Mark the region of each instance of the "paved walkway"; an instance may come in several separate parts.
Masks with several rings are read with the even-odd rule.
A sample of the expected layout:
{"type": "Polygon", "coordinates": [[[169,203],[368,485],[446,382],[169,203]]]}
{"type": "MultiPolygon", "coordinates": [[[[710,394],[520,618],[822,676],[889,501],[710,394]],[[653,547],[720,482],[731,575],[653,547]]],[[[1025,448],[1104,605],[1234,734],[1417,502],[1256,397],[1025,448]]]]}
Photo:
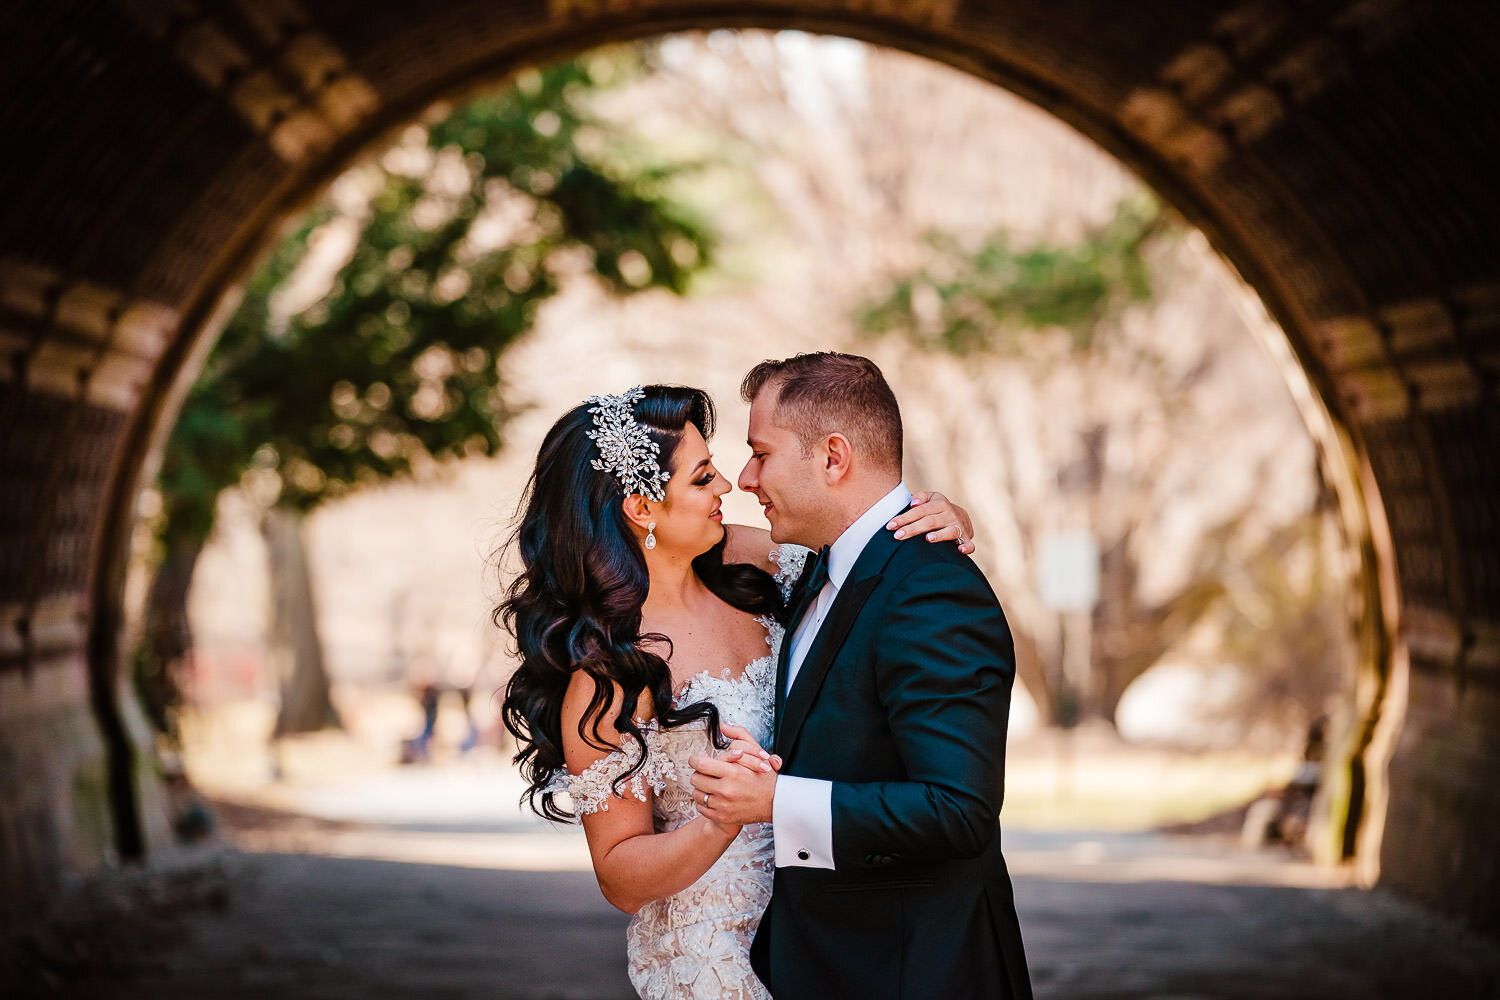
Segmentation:
{"type": "MultiPolygon", "coordinates": [[[[625,917],[605,904],[592,879],[582,838],[576,831],[552,830],[505,807],[462,807],[464,780],[411,771],[369,789],[317,794],[301,818],[247,810],[235,817],[241,849],[214,849],[161,872],[124,874],[81,893],[70,916],[25,952],[22,992],[1,995],[183,998],[515,998],[519,1000],[623,1000],[633,996],[623,974],[625,917]]],[[[1147,835],[1018,832],[1006,839],[1037,997],[1073,1000],[1321,998],[1491,998],[1500,993],[1500,949],[1395,899],[1338,885],[1338,876],[1272,852],[1248,852],[1225,840],[1147,835]]]]}

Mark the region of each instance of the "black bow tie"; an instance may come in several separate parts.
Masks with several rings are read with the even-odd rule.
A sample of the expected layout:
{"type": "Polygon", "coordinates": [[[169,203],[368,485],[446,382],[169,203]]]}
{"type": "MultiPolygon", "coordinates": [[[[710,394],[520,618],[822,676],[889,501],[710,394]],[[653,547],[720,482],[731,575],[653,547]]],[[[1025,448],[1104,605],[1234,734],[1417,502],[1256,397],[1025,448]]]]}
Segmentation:
{"type": "Polygon", "coordinates": [[[826,545],[818,550],[813,559],[805,569],[799,581],[805,595],[814,596],[820,592],[829,579],[829,569],[828,565],[830,546],[826,545]]]}
{"type": "Polygon", "coordinates": [[[829,579],[828,568],[829,546],[825,545],[808,559],[789,596],[786,611],[786,624],[788,628],[794,628],[796,623],[829,579]]]}

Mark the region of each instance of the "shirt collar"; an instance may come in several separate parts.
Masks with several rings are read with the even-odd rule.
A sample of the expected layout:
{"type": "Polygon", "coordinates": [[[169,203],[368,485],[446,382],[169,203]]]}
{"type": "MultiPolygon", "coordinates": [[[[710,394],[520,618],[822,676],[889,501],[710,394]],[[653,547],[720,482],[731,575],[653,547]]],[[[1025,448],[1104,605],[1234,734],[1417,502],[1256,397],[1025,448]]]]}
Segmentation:
{"type": "Polygon", "coordinates": [[[912,494],[903,480],[897,486],[868,509],[833,542],[830,548],[828,563],[829,580],[837,590],[841,588],[859,556],[868,543],[886,523],[911,504],[912,494]]]}

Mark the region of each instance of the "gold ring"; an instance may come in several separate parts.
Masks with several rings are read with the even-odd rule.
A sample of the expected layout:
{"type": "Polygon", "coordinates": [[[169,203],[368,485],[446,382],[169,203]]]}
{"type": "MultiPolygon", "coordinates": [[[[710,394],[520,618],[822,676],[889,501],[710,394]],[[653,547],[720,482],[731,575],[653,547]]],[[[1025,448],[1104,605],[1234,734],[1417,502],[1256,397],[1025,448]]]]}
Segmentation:
{"type": "Polygon", "coordinates": [[[705,793],[704,804],[704,808],[708,807],[710,798],[711,798],[711,793],[705,793]]]}

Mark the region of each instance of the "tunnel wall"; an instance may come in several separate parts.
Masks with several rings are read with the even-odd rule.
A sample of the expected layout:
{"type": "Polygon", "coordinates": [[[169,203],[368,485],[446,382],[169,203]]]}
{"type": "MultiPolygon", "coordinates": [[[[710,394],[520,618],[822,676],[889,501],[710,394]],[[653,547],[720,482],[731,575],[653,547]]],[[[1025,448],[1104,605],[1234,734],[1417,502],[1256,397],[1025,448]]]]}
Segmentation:
{"type": "Polygon", "coordinates": [[[18,672],[0,676],[0,884],[6,885],[7,907],[28,908],[36,903],[38,895],[60,882],[67,873],[89,873],[113,853],[113,832],[103,747],[89,702],[86,669],[81,656],[49,666],[38,666],[28,679],[18,672]]]}
{"type": "Polygon", "coordinates": [[[284,220],[365,147],[438,100],[497,82],[517,66],[610,40],[691,27],[748,25],[834,31],[927,54],[1013,90],[1073,124],[1123,160],[1198,226],[1258,293],[1281,327],[1342,442],[1329,452],[1365,565],[1355,613],[1363,634],[1362,707],[1349,760],[1385,884],[1493,928],[1500,889],[1494,858],[1500,758],[1500,456],[1495,388],[1500,353],[1500,25],[1494,5],[1383,0],[1101,3],[1096,0],[571,0],[236,2],[221,4],[2,0],[0,130],[17,148],[0,165],[7,202],[0,229],[0,692],[0,791],[6,874],[45,890],[63,874],[108,856],[106,840],[128,857],[150,842],[137,800],[151,791],[119,680],[123,585],[134,499],[180,392],[212,336],[226,296],[284,220]],[[110,793],[111,834],[97,818],[100,782],[110,793]]]}

